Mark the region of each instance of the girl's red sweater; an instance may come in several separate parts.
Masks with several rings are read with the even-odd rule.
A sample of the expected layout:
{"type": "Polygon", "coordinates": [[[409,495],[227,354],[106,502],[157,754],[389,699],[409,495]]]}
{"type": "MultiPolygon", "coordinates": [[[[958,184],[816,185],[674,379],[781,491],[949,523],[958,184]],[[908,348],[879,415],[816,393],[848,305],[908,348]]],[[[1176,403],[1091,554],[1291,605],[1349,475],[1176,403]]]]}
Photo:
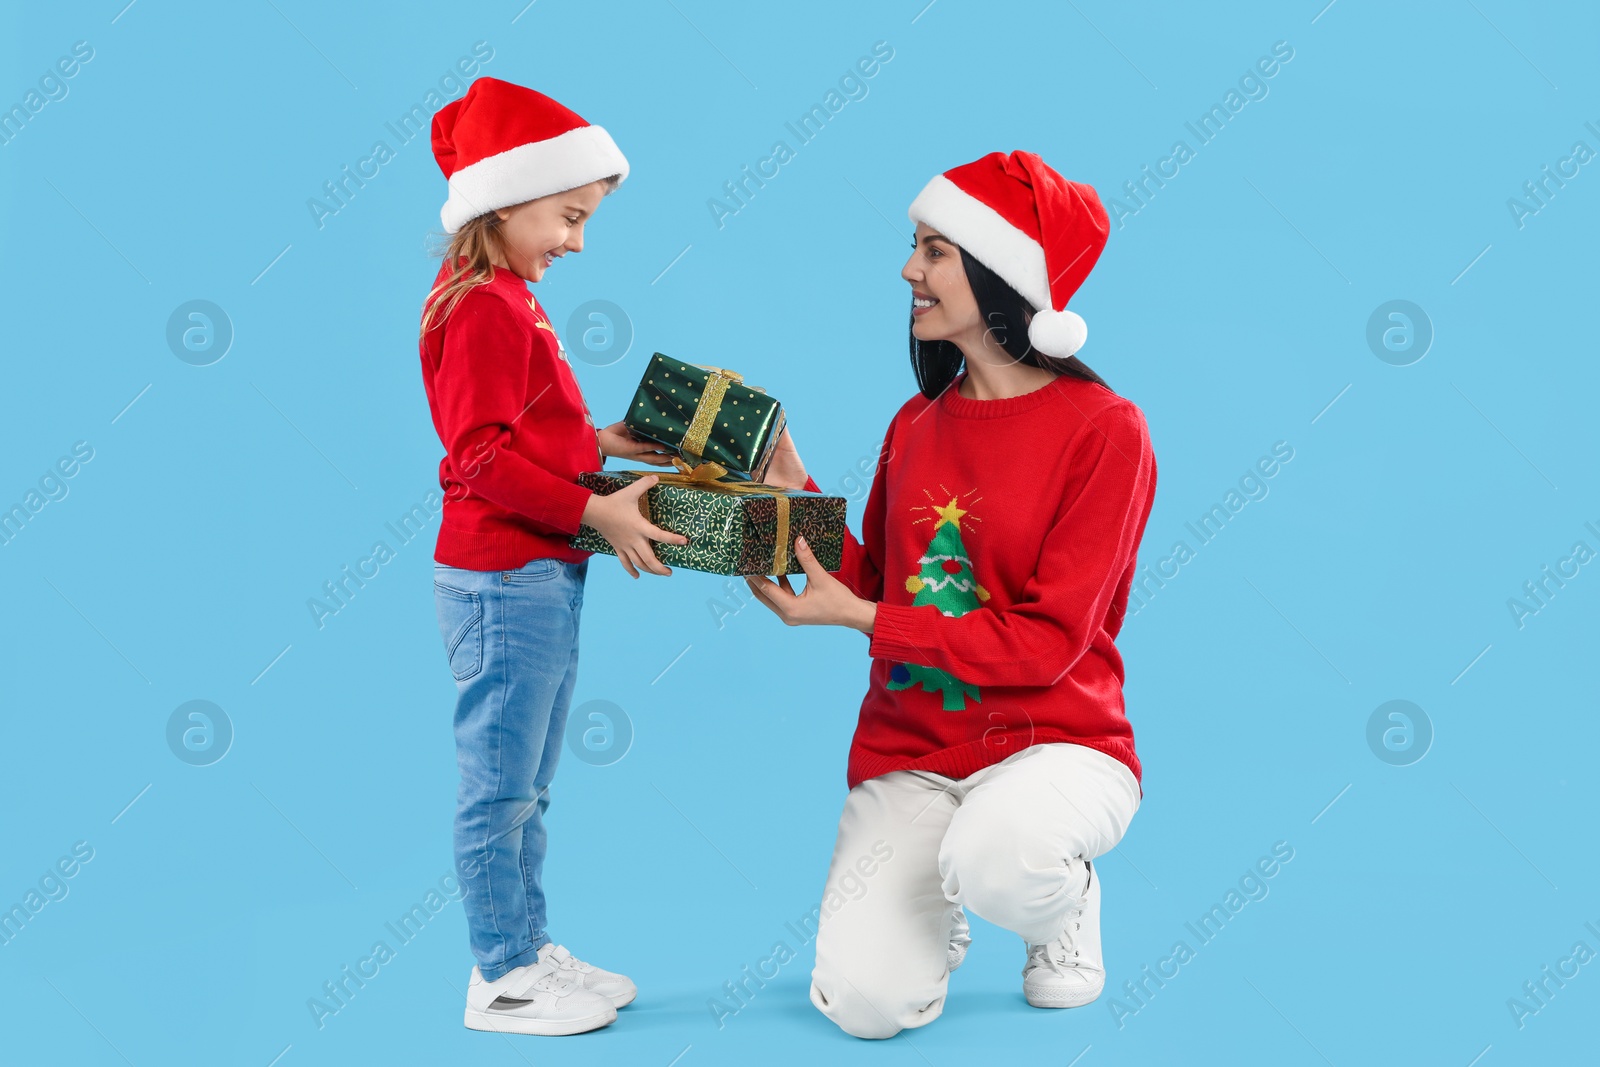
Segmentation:
{"type": "MultiPolygon", "coordinates": [[[[592,554],[567,546],[592,492],[576,483],[577,474],[603,468],[595,424],[553,326],[522,280],[509,269],[496,268],[490,280],[467,291],[446,320],[436,320],[419,345],[423,378],[434,426],[446,451],[438,470],[445,501],[434,559],[449,566],[486,571],[518,569],[534,558],[552,557],[578,563],[592,554]]],[[[441,265],[435,286],[446,278],[446,265],[441,265]]]]}
{"type": "Polygon", "coordinates": [[[1142,410],[1098,383],[1065,375],[1026,395],[996,400],[967,399],[958,392],[965,375],[933,401],[917,394],[903,405],[889,425],[866,506],[860,541],[848,533],[839,577],[860,596],[878,603],[869,650],[873,663],[848,762],[848,786],[895,770],[920,769],[959,779],[1033,744],[1068,742],[1103,750],[1142,776],[1123,699],[1124,664],[1114,641],[1121,629],[1141,538],[1154,500],[1156,464],[1142,410]]]}

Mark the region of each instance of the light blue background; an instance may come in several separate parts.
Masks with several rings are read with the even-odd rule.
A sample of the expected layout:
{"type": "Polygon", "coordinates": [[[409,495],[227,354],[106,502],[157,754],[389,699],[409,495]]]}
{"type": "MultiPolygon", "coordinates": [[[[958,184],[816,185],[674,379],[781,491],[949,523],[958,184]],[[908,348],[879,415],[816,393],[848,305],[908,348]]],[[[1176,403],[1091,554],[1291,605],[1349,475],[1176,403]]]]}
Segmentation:
{"type": "Polygon", "coordinates": [[[1592,8],[1484,1],[1413,4],[1068,5],[595,3],[390,4],[357,12],[294,0],[228,5],[111,2],[9,10],[0,104],[16,102],[78,40],[95,55],[0,153],[8,324],[0,503],[9,509],[80,439],[95,455],[0,553],[5,612],[0,906],[16,902],[79,840],[95,855],[0,953],[6,1061],[88,1064],[590,1063],[969,1063],[1002,1049],[1041,1063],[1536,1063],[1591,1049],[1600,964],[1590,963],[1519,1030],[1506,1003],[1599,926],[1594,645],[1600,568],[1588,565],[1519,630],[1506,602],[1600,523],[1593,429],[1596,164],[1587,165],[1519,229],[1506,203],[1600,124],[1592,8]],[[617,419],[651,350],[738,368],[787,402],[800,452],[823,487],[865,498],[850,476],[914,386],[906,360],[905,207],[931,174],[994,149],[1029,148],[1110,200],[1182,137],[1196,157],[1119,229],[1074,304],[1092,326],[1083,358],[1147,413],[1161,473],[1141,560],[1153,564],[1279,440],[1295,457],[1124,629],[1128,703],[1145,767],[1145,803],[1121,849],[1103,860],[1109,991],[1091,1008],[1047,1014],[1021,1002],[1018,940],[983,923],[940,1021],[882,1045],[844,1037],[805,1000],[812,952],[784,928],[817,904],[844,789],[844,758],[869,665],[859,633],[784,627],[755,603],[716,626],[716,576],[632,580],[605,556],[591,566],[578,701],[612,700],[632,721],[632,749],[608,767],[565,758],[551,809],[553,931],[579,955],[632,974],[643,992],[612,1028],[568,1042],[499,1039],[459,1025],[469,958],[459,904],[452,903],[319,1030],[305,1004],[447,872],[455,777],[447,674],[429,586],[433,533],[400,548],[384,528],[434,490],[437,458],[414,340],[445,186],[424,138],[411,142],[319,230],[305,202],[356,161],[479,40],[495,50],[482,72],[547,90],[614,133],[634,172],[538,293],[559,323],[592,298],[623,307],[637,335],[625,359],[578,372],[597,419],[617,419]],[[881,39],[895,57],[720,231],[705,205],[881,39]],[[1295,859],[1120,1030],[1110,1001],[1280,840],[1295,859]],[[164,339],[172,310],[194,298],[220,304],[237,333],[224,359],[202,368],[178,360],[164,339]],[[168,750],[167,718],[193,698],[222,706],[236,734],[221,762],[190,767],[168,750]],[[1436,734],[1421,762],[1392,767],[1368,749],[1368,716],[1392,698],[1419,704],[1436,734]],[[1436,334],[1421,362],[1392,366],[1367,347],[1367,318],[1392,298],[1420,304],[1436,334]],[[1279,40],[1295,54],[1209,145],[1185,130],[1279,40]],[[305,602],[382,538],[398,555],[320,630],[305,602]],[[706,1003],[783,939],[800,955],[719,1030],[706,1003]]]}

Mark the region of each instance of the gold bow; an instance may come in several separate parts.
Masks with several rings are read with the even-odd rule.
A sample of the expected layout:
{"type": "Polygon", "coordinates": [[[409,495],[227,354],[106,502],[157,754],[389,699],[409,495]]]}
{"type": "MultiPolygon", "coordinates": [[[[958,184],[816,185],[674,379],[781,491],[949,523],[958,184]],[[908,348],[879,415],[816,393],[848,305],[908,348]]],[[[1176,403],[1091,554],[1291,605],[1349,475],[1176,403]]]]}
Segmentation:
{"type": "MultiPolygon", "coordinates": [[[[679,457],[673,455],[672,460],[677,470],[669,473],[644,470],[630,470],[622,472],[639,476],[655,474],[661,484],[669,484],[739,495],[774,495],[777,503],[777,525],[772,574],[777,575],[787,574],[790,519],[789,510],[790,499],[786,488],[757,482],[719,480],[729,472],[723,465],[710,461],[702,461],[692,467],[679,457]]],[[[646,493],[639,496],[639,508],[643,517],[652,522],[646,493]]]]}

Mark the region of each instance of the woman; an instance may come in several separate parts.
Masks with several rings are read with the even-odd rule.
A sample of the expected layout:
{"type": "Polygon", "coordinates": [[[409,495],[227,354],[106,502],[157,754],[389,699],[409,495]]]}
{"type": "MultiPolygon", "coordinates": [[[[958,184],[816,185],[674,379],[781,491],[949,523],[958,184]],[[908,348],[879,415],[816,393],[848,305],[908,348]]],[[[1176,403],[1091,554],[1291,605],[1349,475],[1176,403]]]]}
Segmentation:
{"type": "MultiPolygon", "coordinates": [[[[1030,1005],[1075,1007],[1099,997],[1105,980],[1099,941],[1099,874],[1092,861],[1118,844],[1141,800],[1140,767],[1123,704],[1123,665],[1116,647],[1143,531],[1153,502],[1157,471],[1143,414],[1076,358],[1087,328],[1065,305],[1095,264],[1108,234],[1108,217],[1092,187],[1064,179],[1031,152],[995,153],[934,178],[909,208],[917,233],[902,275],[912,287],[911,359],[920,388],[889,425],[866,508],[861,541],[849,535],[841,570],[832,576],[797,542],[807,581],[798,595],[787,580],[749,579],[758,597],[789,625],[844,625],[869,634],[873,669],[850,752],[846,798],[817,934],[811,1001],[849,1034],[880,1039],[936,1019],[968,940],[963,907],[1022,936],[1027,946],[1022,988],[1030,1005]]],[[[791,446],[775,460],[768,481],[817,490],[791,446]]]]}

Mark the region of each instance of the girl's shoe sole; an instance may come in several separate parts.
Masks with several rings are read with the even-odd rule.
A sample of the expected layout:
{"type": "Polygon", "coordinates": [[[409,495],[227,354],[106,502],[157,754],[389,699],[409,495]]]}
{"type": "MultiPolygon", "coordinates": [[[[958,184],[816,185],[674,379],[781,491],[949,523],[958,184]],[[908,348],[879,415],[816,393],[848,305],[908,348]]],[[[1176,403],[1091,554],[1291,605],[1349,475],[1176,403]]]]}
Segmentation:
{"type": "Polygon", "coordinates": [[[518,1034],[537,1036],[569,1036],[602,1028],[616,1020],[615,1011],[602,1015],[596,1015],[570,1020],[536,1020],[521,1018],[503,1013],[493,1013],[478,1011],[468,1008],[464,1016],[464,1024],[467,1028],[485,1032],[518,1034]]]}

